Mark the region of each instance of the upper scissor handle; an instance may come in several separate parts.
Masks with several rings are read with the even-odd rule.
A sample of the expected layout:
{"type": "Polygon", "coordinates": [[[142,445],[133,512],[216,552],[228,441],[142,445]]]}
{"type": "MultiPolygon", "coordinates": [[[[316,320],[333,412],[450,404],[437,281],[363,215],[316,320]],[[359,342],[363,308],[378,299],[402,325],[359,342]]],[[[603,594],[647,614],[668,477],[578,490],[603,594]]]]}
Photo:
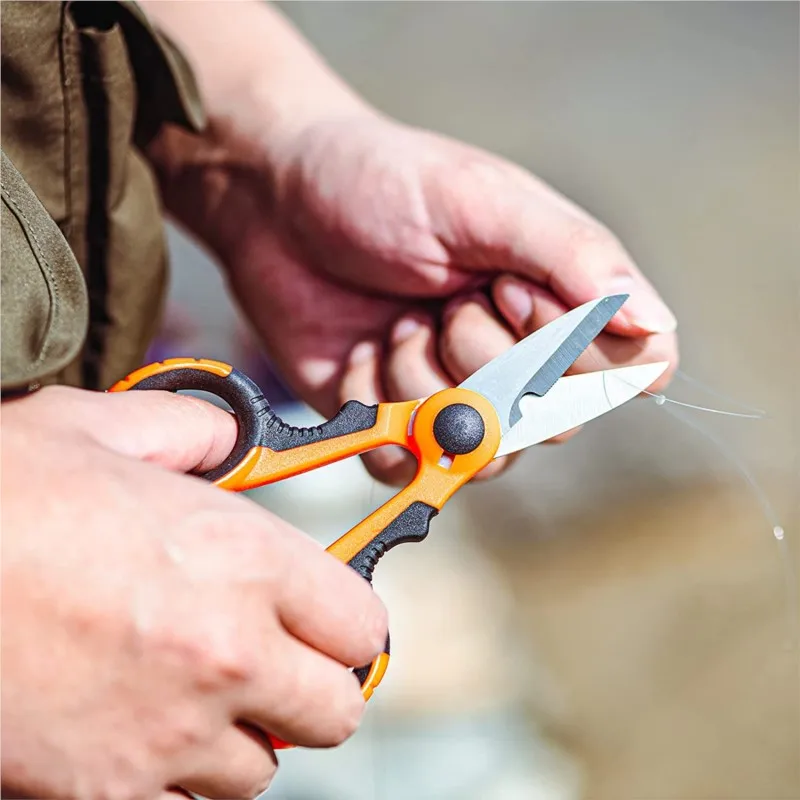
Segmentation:
{"type": "MultiPolygon", "coordinates": [[[[262,449],[278,455],[376,428],[378,406],[367,406],[356,401],[347,402],[334,418],[317,427],[297,428],[284,423],[273,411],[259,387],[243,373],[222,362],[204,359],[174,358],[142,367],[114,385],[109,391],[114,392],[129,390],[203,391],[216,395],[230,406],[238,421],[238,433],[234,448],[222,464],[201,476],[229,490],[242,491],[288,476],[287,469],[293,474],[301,472],[288,463],[297,459],[280,457],[260,469],[256,469],[262,449]]],[[[314,455],[304,450],[306,469],[312,469],[322,465],[323,460],[334,448],[324,446],[315,448],[314,455]]]]}
{"type": "MultiPolygon", "coordinates": [[[[481,395],[463,388],[445,389],[424,400],[369,406],[349,400],[333,418],[319,426],[300,429],[286,424],[273,412],[258,386],[239,371],[219,361],[179,358],[144,366],[113,386],[111,392],[131,390],[203,391],[216,395],[229,404],[238,421],[238,436],[232,452],[220,466],[202,475],[220,487],[232,491],[244,491],[302,473],[392,443],[413,451],[419,465],[412,483],[327,548],[330,553],[353,568],[371,583],[373,570],[379,558],[397,544],[425,539],[431,520],[453,494],[492,460],[501,441],[501,426],[492,404],[481,395]]],[[[372,664],[355,670],[367,701],[385,674],[389,658],[389,640],[384,651],[372,664]]],[[[275,747],[289,746],[273,738],[275,747]]]]}

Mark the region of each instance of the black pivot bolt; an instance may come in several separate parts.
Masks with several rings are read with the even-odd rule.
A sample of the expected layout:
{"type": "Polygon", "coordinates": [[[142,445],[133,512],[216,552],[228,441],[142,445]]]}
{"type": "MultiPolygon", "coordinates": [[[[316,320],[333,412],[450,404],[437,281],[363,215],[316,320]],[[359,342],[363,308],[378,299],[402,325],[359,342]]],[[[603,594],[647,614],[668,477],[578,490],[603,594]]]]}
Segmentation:
{"type": "Polygon", "coordinates": [[[473,451],[482,443],[485,433],[485,425],[480,413],[474,408],[466,404],[456,403],[445,407],[436,416],[433,426],[434,438],[447,454],[462,455],[473,451]]]}

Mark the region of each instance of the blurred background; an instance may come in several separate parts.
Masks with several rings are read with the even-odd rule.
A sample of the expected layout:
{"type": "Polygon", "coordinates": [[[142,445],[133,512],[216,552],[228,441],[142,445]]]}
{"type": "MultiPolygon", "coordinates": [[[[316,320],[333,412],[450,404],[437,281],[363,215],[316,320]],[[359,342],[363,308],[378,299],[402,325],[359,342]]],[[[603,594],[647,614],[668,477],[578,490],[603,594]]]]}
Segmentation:
{"type": "MultiPolygon", "coordinates": [[[[768,412],[761,421],[727,417],[641,400],[592,423],[565,446],[532,448],[508,475],[487,485],[465,487],[434,522],[426,543],[395,549],[376,571],[376,587],[391,610],[393,661],[357,735],[336,751],[288,751],[269,797],[279,800],[511,799],[540,800],[797,800],[800,796],[800,666],[797,623],[798,529],[800,525],[800,286],[798,78],[799,6],[795,3],[293,2],[280,5],[332,65],[376,106],[406,122],[431,128],[502,154],[535,172],[614,229],[678,315],[683,372],[666,393],[675,400],[736,411],[746,404],[768,412]],[[772,534],[776,523],[786,530],[782,541],[772,534]]],[[[213,263],[177,230],[170,230],[174,262],[171,315],[153,356],[188,355],[229,360],[258,380],[285,418],[304,425],[317,419],[288,395],[242,331],[213,263]]],[[[252,497],[328,544],[391,495],[353,461],[252,493],[252,497]]]]}

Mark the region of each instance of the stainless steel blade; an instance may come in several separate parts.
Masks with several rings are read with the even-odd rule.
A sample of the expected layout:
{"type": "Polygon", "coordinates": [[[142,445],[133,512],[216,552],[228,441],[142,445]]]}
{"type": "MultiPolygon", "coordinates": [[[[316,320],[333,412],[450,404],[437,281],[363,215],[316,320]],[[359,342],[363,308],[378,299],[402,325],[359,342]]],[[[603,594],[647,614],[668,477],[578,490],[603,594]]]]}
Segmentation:
{"type": "Polygon", "coordinates": [[[560,317],[524,339],[477,371],[459,386],[474,391],[489,399],[499,416],[503,435],[521,420],[520,399],[525,394],[546,395],[560,378],[620,308],[628,296],[624,294],[603,297],[584,304],[560,317]]]}
{"type": "Polygon", "coordinates": [[[566,340],[558,347],[544,364],[523,388],[521,394],[545,395],[556,382],[568,369],[616,313],[629,295],[617,295],[603,298],[585,317],[576,327],[566,340]]]}
{"type": "Polygon", "coordinates": [[[495,458],[512,453],[527,447],[544,441],[579,426],[616,408],[635,397],[654,382],[668,368],[668,361],[589,373],[561,378],[544,397],[526,393],[520,400],[521,420],[503,436],[495,458]]]}

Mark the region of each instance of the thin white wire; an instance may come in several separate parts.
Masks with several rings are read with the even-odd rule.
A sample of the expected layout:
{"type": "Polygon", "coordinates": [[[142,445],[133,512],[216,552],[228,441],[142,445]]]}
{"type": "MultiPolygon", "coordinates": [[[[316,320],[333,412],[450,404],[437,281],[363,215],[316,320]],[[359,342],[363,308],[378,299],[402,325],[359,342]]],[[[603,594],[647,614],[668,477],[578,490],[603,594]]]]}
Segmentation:
{"type": "MultiPolygon", "coordinates": [[[[798,638],[798,628],[800,624],[798,618],[797,585],[792,566],[792,560],[784,530],[771,503],[760,485],[742,459],[717,437],[709,431],[680,414],[675,410],[664,408],[667,413],[692,428],[714,444],[734,465],[745,479],[756,497],[771,528],[773,536],[778,545],[781,566],[784,578],[789,624],[789,646],[792,650],[798,638]]],[[[677,401],[660,394],[659,395],[642,389],[642,393],[655,399],[657,405],[662,406],[666,403],[704,412],[740,418],[760,419],[767,415],[762,410],[757,414],[745,414],[706,407],[677,401]]],[[[682,378],[703,388],[711,394],[715,394],[720,397],[724,396],[711,390],[700,382],[681,372],[682,378]]]]}
{"type": "Polygon", "coordinates": [[[761,416],[766,416],[766,412],[762,410],[736,400],[718,391],[711,388],[697,379],[690,376],[681,370],[676,370],[675,376],[699,388],[708,394],[739,406],[761,416]]]}
{"type": "Polygon", "coordinates": [[[642,393],[654,398],[657,404],[661,405],[666,402],[676,405],[704,412],[741,418],[754,419],[762,419],[767,415],[763,412],[759,412],[758,414],[754,414],[729,411],[696,405],[679,401],[669,398],[662,394],[656,394],[642,389],[642,393]]]}
{"type": "Polygon", "coordinates": [[[798,626],[797,582],[792,567],[792,559],[784,529],[780,523],[776,512],[772,504],[750,470],[735,453],[715,435],[673,410],[664,408],[667,413],[692,428],[714,444],[736,467],[750,486],[759,502],[766,518],[772,529],[773,536],[778,544],[779,557],[784,578],[789,624],[789,647],[793,648],[797,640],[798,626]]]}

